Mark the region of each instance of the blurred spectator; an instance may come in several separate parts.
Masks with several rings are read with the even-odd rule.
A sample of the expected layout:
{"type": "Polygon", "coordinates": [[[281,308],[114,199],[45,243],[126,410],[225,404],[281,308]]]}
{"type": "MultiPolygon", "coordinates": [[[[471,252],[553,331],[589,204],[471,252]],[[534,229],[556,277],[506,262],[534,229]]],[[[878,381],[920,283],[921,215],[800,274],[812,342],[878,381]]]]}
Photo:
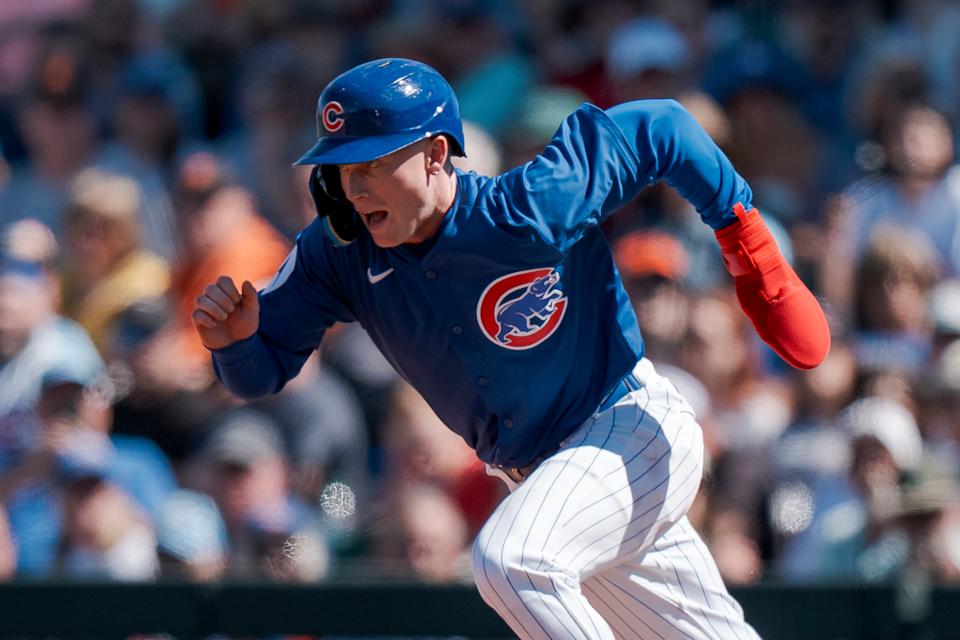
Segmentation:
{"type": "MultiPolygon", "coordinates": [[[[0,191],[0,226],[24,218],[35,218],[59,234],[62,230],[61,217],[67,199],[69,184],[73,177],[93,159],[97,145],[95,126],[92,116],[72,86],[43,88],[26,99],[18,112],[18,121],[28,153],[27,160],[14,166],[8,182],[0,191]]],[[[57,73],[74,74],[79,72],[71,67],[75,62],[65,59],[48,63],[58,67],[57,73]]]]}
{"type": "Polygon", "coordinates": [[[764,526],[760,519],[765,480],[769,471],[769,450],[792,419],[791,390],[780,381],[764,374],[760,367],[759,349],[731,291],[720,291],[692,298],[687,316],[687,330],[680,343],[678,364],[698,379],[707,389],[712,405],[711,419],[703,423],[705,443],[712,455],[712,475],[709,499],[710,512],[704,525],[704,535],[714,552],[723,576],[733,582],[751,582],[760,578],[761,550],[758,545],[764,526]]]}
{"type": "MultiPolygon", "coordinates": [[[[103,372],[92,372],[74,368],[57,368],[45,374],[36,412],[38,423],[37,444],[24,454],[16,465],[0,476],[0,498],[7,502],[14,530],[21,541],[19,548],[21,569],[28,574],[45,574],[52,570],[53,548],[63,526],[60,519],[61,485],[57,483],[65,478],[71,481],[88,472],[100,478],[129,500],[139,519],[150,522],[176,483],[170,465],[153,443],[142,439],[109,434],[112,420],[110,403],[115,388],[103,372]]],[[[107,499],[121,509],[119,496],[107,499]]]]}
{"type": "Polygon", "coordinates": [[[248,192],[228,182],[222,166],[210,154],[198,153],[187,158],[181,168],[175,193],[175,205],[183,242],[183,252],[173,269],[170,299],[172,314],[170,322],[156,338],[149,355],[155,359],[153,370],[158,376],[167,376],[170,386],[195,391],[203,390],[212,380],[212,370],[208,351],[203,345],[192,324],[191,316],[196,298],[207,284],[224,275],[231,276],[238,284],[248,279],[258,288],[264,287],[275,274],[289,251],[289,245],[257,212],[248,192]]]}
{"type": "Polygon", "coordinates": [[[287,237],[291,238],[314,217],[316,212],[308,193],[308,168],[292,168],[291,161],[300,149],[314,142],[316,121],[311,117],[318,91],[313,91],[304,79],[304,72],[314,64],[290,43],[280,41],[270,43],[256,49],[246,58],[246,68],[242,76],[241,97],[245,127],[222,140],[218,147],[218,155],[224,167],[228,167],[240,185],[249,189],[261,214],[287,237]],[[302,207],[303,202],[309,202],[309,208],[302,207]]]}
{"type": "Polygon", "coordinates": [[[925,442],[930,450],[941,462],[960,468],[960,340],[954,339],[951,343],[939,350],[935,357],[931,359],[931,367],[922,375],[918,377],[916,388],[917,410],[925,442]]]}
{"type": "Polygon", "coordinates": [[[891,226],[913,230],[923,235],[935,249],[940,268],[951,274],[956,274],[960,268],[960,248],[957,244],[960,237],[960,215],[960,167],[953,165],[954,152],[950,127],[943,117],[928,107],[915,104],[893,113],[884,119],[880,133],[881,155],[885,163],[886,173],[863,179],[846,190],[840,204],[844,206],[835,223],[841,225],[837,239],[841,244],[831,248],[855,259],[865,251],[874,235],[891,226]]]}
{"type": "Polygon", "coordinates": [[[438,69],[450,79],[458,98],[463,117],[475,123],[495,136],[499,136],[515,114],[518,101],[535,83],[537,71],[530,56],[515,45],[501,15],[497,12],[497,5],[483,0],[446,0],[437,3],[436,32],[443,33],[444,37],[433,41],[438,69]]]}
{"type": "Polygon", "coordinates": [[[804,92],[796,97],[800,106],[816,126],[841,143],[839,150],[847,146],[850,136],[844,125],[848,124],[846,111],[850,80],[856,76],[860,56],[865,47],[873,43],[880,27],[876,5],[860,0],[825,0],[807,1],[793,0],[782,4],[783,10],[779,17],[777,39],[802,68],[806,84],[804,92]]]}
{"type": "Polygon", "coordinates": [[[460,437],[445,427],[415,390],[404,383],[394,393],[385,435],[387,465],[375,530],[379,534],[373,541],[376,558],[389,566],[399,563],[399,573],[429,582],[452,582],[469,580],[469,545],[505,493],[504,482],[486,473],[484,466],[460,437]]]}
{"type": "Polygon", "coordinates": [[[507,127],[503,136],[505,153],[504,168],[511,169],[532,160],[551,140],[565,118],[587,100],[586,95],[574,89],[549,85],[540,85],[532,88],[522,99],[517,108],[517,114],[507,127]]]}
{"type": "Polygon", "coordinates": [[[933,330],[933,347],[932,358],[938,358],[946,346],[954,342],[960,335],[960,279],[951,278],[938,281],[930,291],[928,298],[927,314],[933,330]]]}
{"type": "Polygon", "coordinates": [[[180,489],[171,495],[162,506],[157,523],[157,550],[162,576],[201,582],[220,580],[226,568],[228,553],[226,529],[216,505],[208,495],[180,489]]]}
{"type": "Polygon", "coordinates": [[[88,169],[73,181],[65,222],[66,230],[63,307],[64,314],[72,318],[85,328],[105,358],[110,334],[115,332],[117,316],[134,302],[163,295],[170,283],[169,267],[161,258],[142,248],[140,223],[141,199],[140,191],[131,179],[88,169]]]}
{"type": "Polygon", "coordinates": [[[704,534],[708,541],[709,547],[715,558],[719,572],[725,582],[729,584],[744,585],[758,582],[763,576],[763,560],[757,540],[756,525],[744,512],[730,509],[725,509],[714,512],[705,525],[704,534]]]}
{"type": "Polygon", "coordinates": [[[794,373],[797,390],[796,418],[771,448],[769,455],[769,465],[763,482],[765,521],[760,524],[757,537],[768,560],[780,554],[785,541],[809,525],[813,507],[808,503],[813,488],[825,483],[836,482],[847,473],[849,466],[849,436],[841,426],[840,412],[854,399],[857,369],[854,352],[848,344],[836,339],[824,363],[814,370],[794,373]]]}
{"type": "Polygon", "coordinates": [[[471,540],[505,494],[503,483],[497,478],[487,475],[484,465],[460,437],[445,426],[418,393],[406,384],[401,384],[393,396],[392,406],[385,429],[387,472],[384,484],[386,502],[391,503],[410,486],[423,483],[440,488],[452,499],[462,513],[467,529],[467,541],[471,540]]]}
{"type": "Polygon", "coordinates": [[[960,115],[960,56],[960,43],[955,36],[960,28],[960,8],[954,2],[932,2],[904,3],[901,14],[902,25],[899,30],[905,31],[917,39],[921,46],[926,74],[930,80],[932,96],[936,104],[950,110],[950,115],[955,118],[960,115]]]}
{"type": "Polygon", "coordinates": [[[0,504],[0,582],[4,582],[10,580],[15,575],[17,568],[17,557],[16,542],[13,537],[5,510],[0,504]]]}
{"type": "Polygon", "coordinates": [[[914,473],[907,474],[900,482],[899,500],[893,512],[899,526],[903,529],[908,540],[909,549],[903,566],[899,568],[898,577],[905,582],[943,583],[948,582],[956,583],[960,577],[960,551],[957,528],[960,523],[960,485],[955,467],[948,467],[936,460],[926,460],[924,464],[919,465],[914,473]]]}
{"type": "Polygon", "coordinates": [[[229,539],[230,553],[226,573],[234,577],[268,577],[298,581],[316,581],[326,576],[329,570],[329,553],[325,537],[313,521],[308,507],[292,496],[288,486],[289,473],[281,438],[276,425],[265,415],[252,409],[238,409],[223,416],[195,454],[197,485],[213,497],[222,514],[229,539]]]}
{"type": "Polygon", "coordinates": [[[852,113],[848,118],[852,131],[858,139],[867,138],[877,140],[886,123],[912,105],[931,103],[931,93],[930,80],[924,68],[922,44],[912,36],[894,28],[886,35],[861,52],[861,59],[850,74],[849,103],[852,113]]]}
{"type": "Polygon", "coordinates": [[[34,77],[31,63],[43,41],[40,33],[52,23],[74,19],[87,9],[90,0],[54,0],[49,2],[33,3],[4,3],[0,10],[0,32],[4,36],[0,45],[0,100],[24,91],[34,77]]]}
{"type": "Polygon", "coordinates": [[[858,359],[863,368],[878,370],[889,369],[915,373],[923,367],[931,348],[931,329],[927,313],[927,298],[939,272],[936,257],[930,244],[924,236],[902,229],[888,229],[876,232],[872,242],[856,268],[854,304],[858,359]]]}
{"type": "Polygon", "coordinates": [[[679,365],[698,378],[708,389],[721,432],[717,435],[727,449],[759,449],[773,442],[787,426],[792,414],[792,397],[782,382],[767,375],[760,369],[759,346],[731,291],[724,290],[694,298],[687,316],[687,331],[681,343],[679,365]]]}
{"type": "Polygon", "coordinates": [[[637,3],[629,0],[597,0],[590,2],[579,0],[568,3],[527,3],[527,10],[544,17],[538,21],[535,16],[531,24],[546,76],[551,83],[574,87],[588,96],[590,101],[601,107],[610,106],[604,66],[605,55],[611,35],[618,28],[640,14],[640,8],[637,3]]]}
{"type": "Polygon", "coordinates": [[[68,454],[61,464],[60,478],[63,483],[64,530],[60,548],[59,569],[67,576],[78,578],[102,578],[129,581],[154,579],[158,569],[155,535],[152,525],[137,508],[130,496],[108,478],[108,462],[89,450],[68,454]]]}
{"type": "Polygon", "coordinates": [[[108,130],[121,89],[123,74],[128,62],[141,52],[161,46],[161,42],[152,31],[155,25],[150,23],[138,0],[89,0],[89,8],[78,25],[84,44],[84,56],[88,71],[85,88],[89,99],[88,103],[100,129],[108,130]]]}
{"type": "Polygon", "coordinates": [[[709,0],[651,0],[644,4],[650,8],[651,13],[667,21],[679,32],[687,46],[690,56],[688,71],[693,79],[697,79],[703,72],[716,48],[722,48],[726,43],[721,39],[725,38],[735,42],[740,38],[739,28],[734,22],[736,15],[733,11],[715,8],[709,0]],[[726,21],[722,33],[718,27],[720,21],[726,21]]]}
{"type": "Polygon", "coordinates": [[[192,0],[188,2],[174,2],[163,26],[171,45],[182,54],[196,76],[202,96],[201,103],[203,107],[202,132],[206,138],[214,139],[227,134],[238,125],[239,116],[236,106],[236,85],[249,37],[246,21],[247,13],[242,5],[226,4],[217,0],[192,0]]]}
{"type": "Polygon", "coordinates": [[[36,445],[38,437],[35,413],[45,375],[56,369],[73,370],[88,377],[104,366],[95,347],[81,327],[54,312],[56,288],[41,264],[0,256],[0,469],[8,466],[22,452],[36,445]]]}
{"type": "Polygon", "coordinates": [[[689,47],[682,34],[664,19],[651,17],[641,17],[622,25],[611,35],[606,54],[606,71],[611,85],[610,94],[612,103],[619,103],[631,100],[676,97],[686,86],[689,80],[689,67],[692,60],[689,47]]]}
{"type": "Polygon", "coordinates": [[[174,216],[167,185],[176,162],[184,156],[199,128],[198,119],[200,110],[195,80],[176,56],[165,50],[140,54],[133,58],[120,73],[118,90],[111,117],[112,138],[96,159],[97,165],[112,173],[118,173],[134,179],[143,194],[139,216],[143,243],[150,250],[168,260],[174,260],[178,250],[174,216]]]}
{"type": "MultiPolygon", "coordinates": [[[[325,491],[333,481],[344,485],[359,499],[366,499],[369,486],[367,432],[361,407],[355,394],[348,384],[318,357],[311,357],[296,380],[292,381],[278,394],[250,404],[255,408],[269,415],[277,424],[281,431],[290,467],[290,486],[293,493],[307,504],[320,505],[325,491]]],[[[337,521],[338,543],[347,543],[348,534],[357,521],[337,521]]]]}
{"type": "Polygon", "coordinates": [[[374,476],[382,475],[385,462],[383,447],[383,427],[391,410],[390,403],[393,392],[400,379],[397,373],[376,346],[363,328],[357,323],[337,324],[326,334],[321,348],[323,365],[330,367],[335,373],[348,383],[359,401],[366,425],[370,458],[368,467],[374,476]]]}
{"type": "Polygon", "coordinates": [[[638,319],[645,346],[645,354],[655,362],[675,363],[679,358],[680,343],[686,332],[690,300],[680,281],[688,271],[689,256],[678,241],[665,233],[654,231],[636,231],[619,238],[613,246],[615,260],[638,319]]]}
{"type": "Polygon", "coordinates": [[[802,95],[806,87],[804,74],[776,48],[761,42],[737,43],[732,50],[717,57],[705,82],[707,88],[725,109],[730,120],[731,142],[729,153],[737,169],[749,182],[753,191],[755,204],[785,224],[813,217],[812,203],[816,203],[837,171],[824,151],[820,134],[814,129],[797,103],[797,96],[802,95]]]}
{"type": "Polygon", "coordinates": [[[772,457],[774,482],[802,481],[811,483],[820,476],[845,473],[847,468],[846,435],[838,426],[840,412],[852,402],[856,388],[857,369],[855,355],[849,345],[838,340],[833,345],[824,363],[815,369],[796,373],[797,386],[796,419],[776,443],[772,457]]]}
{"type": "Polygon", "coordinates": [[[30,263],[36,263],[45,267],[48,273],[55,271],[60,252],[59,242],[51,229],[37,220],[30,218],[25,218],[10,225],[4,230],[3,238],[0,242],[0,251],[9,258],[30,263]]]}
{"type": "Polygon", "coordinates": [[[115,432],[123,434],[146,437],[153,441],[175,462],[180,462],[188,453],[198,434],[204,433],[211,420],[232,404],[189,390],[206,380],[206,369],[170,368],[169,338],[163,329],[169,324],[171,315],[167,300],[155,299],[135,303],[119,314],[108,350],[114,359],[109,363],[111,376],[116,380],[118,400],[114,410],[115,432]],[[182,379],[193,374],[194,379],[182,379]]]}
{"type": "Polygon", "coordinates": [[[455,167],[467,172],[472,171],[480,175],[495,176],[503,171],[501,154],[499,146],[494,138],[479,126],[469,121],[463,121],[464,143],[469,152],[469,156],[458,156],[451,159],[455,167]]]}
{"type": "Polygon", "coordinates": [[[415,579],[431,583],[472,582],[470,566],[468,528],[462,510],[446,492],[436,486],[415,483],[407,486],[397,496],[391,507],[395,511],[396,529],[392,531],[400,547],[404,563],[415,579]]]}
{"type": "Polygon", "coordinates": [[[892,400],[881,398],[866,398],[853,402],[839,420],[849,438],[850,459],[847,476],[825,477],[811,487],[802,484],[783,487],[772,499],[771,518],[780,521],[780,530],[797,533],[786,545],[780,564],[783,577],[793,580],[810,580],[826,578],[855,578],[878,581],[892,577],[905,564],[909,550],[909,540],[896,520],[900,494],[899,479],[901,473],[912,471],[921,463],[922,443],[915,419],[906,408],[892,400]]]}

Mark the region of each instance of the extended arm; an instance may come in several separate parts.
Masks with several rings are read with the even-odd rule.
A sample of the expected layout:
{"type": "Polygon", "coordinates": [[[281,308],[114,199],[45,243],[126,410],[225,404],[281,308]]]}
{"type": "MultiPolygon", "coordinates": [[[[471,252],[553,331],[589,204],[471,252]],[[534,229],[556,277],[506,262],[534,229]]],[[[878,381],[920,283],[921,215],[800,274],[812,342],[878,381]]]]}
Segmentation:
{"type": "Polygon", "coordinates": [[[703,220],[715,230],[727,265],[734,278],[739,301],[761,337],[786,361],[799,368],[812,368],[824,359],[831,343],[827,323],[818,303],[781,255],[758,213],[751,206],[752,194],[746,182],[687,110],[674,100],[649,100],[624,103],[605,112],[586,104],[565,120],[548,146],[536,159],[499,177],[494,197],[508,202],[499,208],[513,212],[538,230],[544,239],[562,253],[579,240],[588,227],[595,225],[633,199],[645,187],[663,179],[697,208],[703,220]]]}
{"type": "Polygon", "coordinates": [[[685,109],[673,101],[656,101],[651,103],[633,102],[613,108],[607,112],[635,147],[639,157],[642,174],[650,183],[663,178],[694,205],[705,222],[714,229],[728,270],[734,278],[736,292],[742,308],[751,320],[759,336],[787,362],[798,368],[814,368],[825,358],[831,343],[828,324],[819,304],[782,255],[758,212],[751,205],[751,193],[745,181],[735,171],[727,158],[685,109]]]}

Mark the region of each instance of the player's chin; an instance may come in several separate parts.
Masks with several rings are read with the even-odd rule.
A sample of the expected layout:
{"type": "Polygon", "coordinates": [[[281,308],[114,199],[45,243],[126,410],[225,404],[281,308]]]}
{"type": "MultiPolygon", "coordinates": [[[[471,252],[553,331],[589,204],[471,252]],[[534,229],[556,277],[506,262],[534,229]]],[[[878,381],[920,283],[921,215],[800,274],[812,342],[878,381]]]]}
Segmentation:
{"type": "Polygon", "coordinates": [[[375,244],[382,248],[392,248],[400,245],[403,241],[403,239],[397,237],[395,232],[391,233],[388,229],[382,228],[372,229],[368,226],[368,231],[375,244]]]}
{"type": "Polygon", "coordinates": [[[403,243],[400,242],[393,241],[386,239],[380,239],[376,237],[373,233],[371,236],[378,247],[386,249],[396,247],[403,243]]]}

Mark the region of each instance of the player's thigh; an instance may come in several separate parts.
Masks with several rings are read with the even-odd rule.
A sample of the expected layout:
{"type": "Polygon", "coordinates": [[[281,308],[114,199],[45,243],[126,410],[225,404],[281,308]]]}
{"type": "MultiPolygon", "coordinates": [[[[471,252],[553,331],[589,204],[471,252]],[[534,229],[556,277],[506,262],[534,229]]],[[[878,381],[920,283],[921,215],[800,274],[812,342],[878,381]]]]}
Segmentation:
{"type": "Polygon", "coordinates": [[[492,549],[525,565],[557,565],[580,577],[632,555],[684,515],[696,492],[702,469],[702,435],[690,411],[675,409],[686,405],[678,401],[671,410],[668,396],[659,389],[642,389],[613,408],[594,417],[568,439],[561,450],[546,461],[503,502],[485,526],[477,542],[478,550],[489,557],[492,549]]]}
{"type": "Polygon", "coordinates": [[[703,464],[702,432],[693,415],[678,394],[651,385],[633,393],[629,402],[622,402],[599,417],[583,447],[592,448],[598,452],[588,481],[578,493],[576,502],[564,511],[561,518],[571,565],[585,575],[616,564],[646,548],[662,533],[684,516],[695,498],[701,479],[703,464]]]}

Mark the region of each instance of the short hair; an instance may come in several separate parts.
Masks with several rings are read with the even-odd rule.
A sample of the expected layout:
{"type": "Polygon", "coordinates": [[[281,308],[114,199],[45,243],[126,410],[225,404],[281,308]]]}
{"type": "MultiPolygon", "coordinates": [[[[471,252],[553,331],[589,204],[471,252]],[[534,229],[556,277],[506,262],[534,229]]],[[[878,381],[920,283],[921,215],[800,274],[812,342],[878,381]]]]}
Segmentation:
{"type": "Polygon", "coordinates": [[[923,289],[929,289],[936,283],[941,271],[937,254],[929,239],[924,235],[912,230],[899,227],[881,227],[873,234],[857,268],[857,279],[861,288],[869,282],[881,281],[892,274],[903,274],[909,277],[923,289]]]}
{"type": "Polygon", "coordinates": [[[141,208],[141,192],[135,181],[130,178],[98,169],[85,169],[71,182],[66,218],[66,222],[68,226],[80,220],[91,218],[104,222],[120,230],[133,248],[139,243],[141,234],[140,222],[141,208]]]}

